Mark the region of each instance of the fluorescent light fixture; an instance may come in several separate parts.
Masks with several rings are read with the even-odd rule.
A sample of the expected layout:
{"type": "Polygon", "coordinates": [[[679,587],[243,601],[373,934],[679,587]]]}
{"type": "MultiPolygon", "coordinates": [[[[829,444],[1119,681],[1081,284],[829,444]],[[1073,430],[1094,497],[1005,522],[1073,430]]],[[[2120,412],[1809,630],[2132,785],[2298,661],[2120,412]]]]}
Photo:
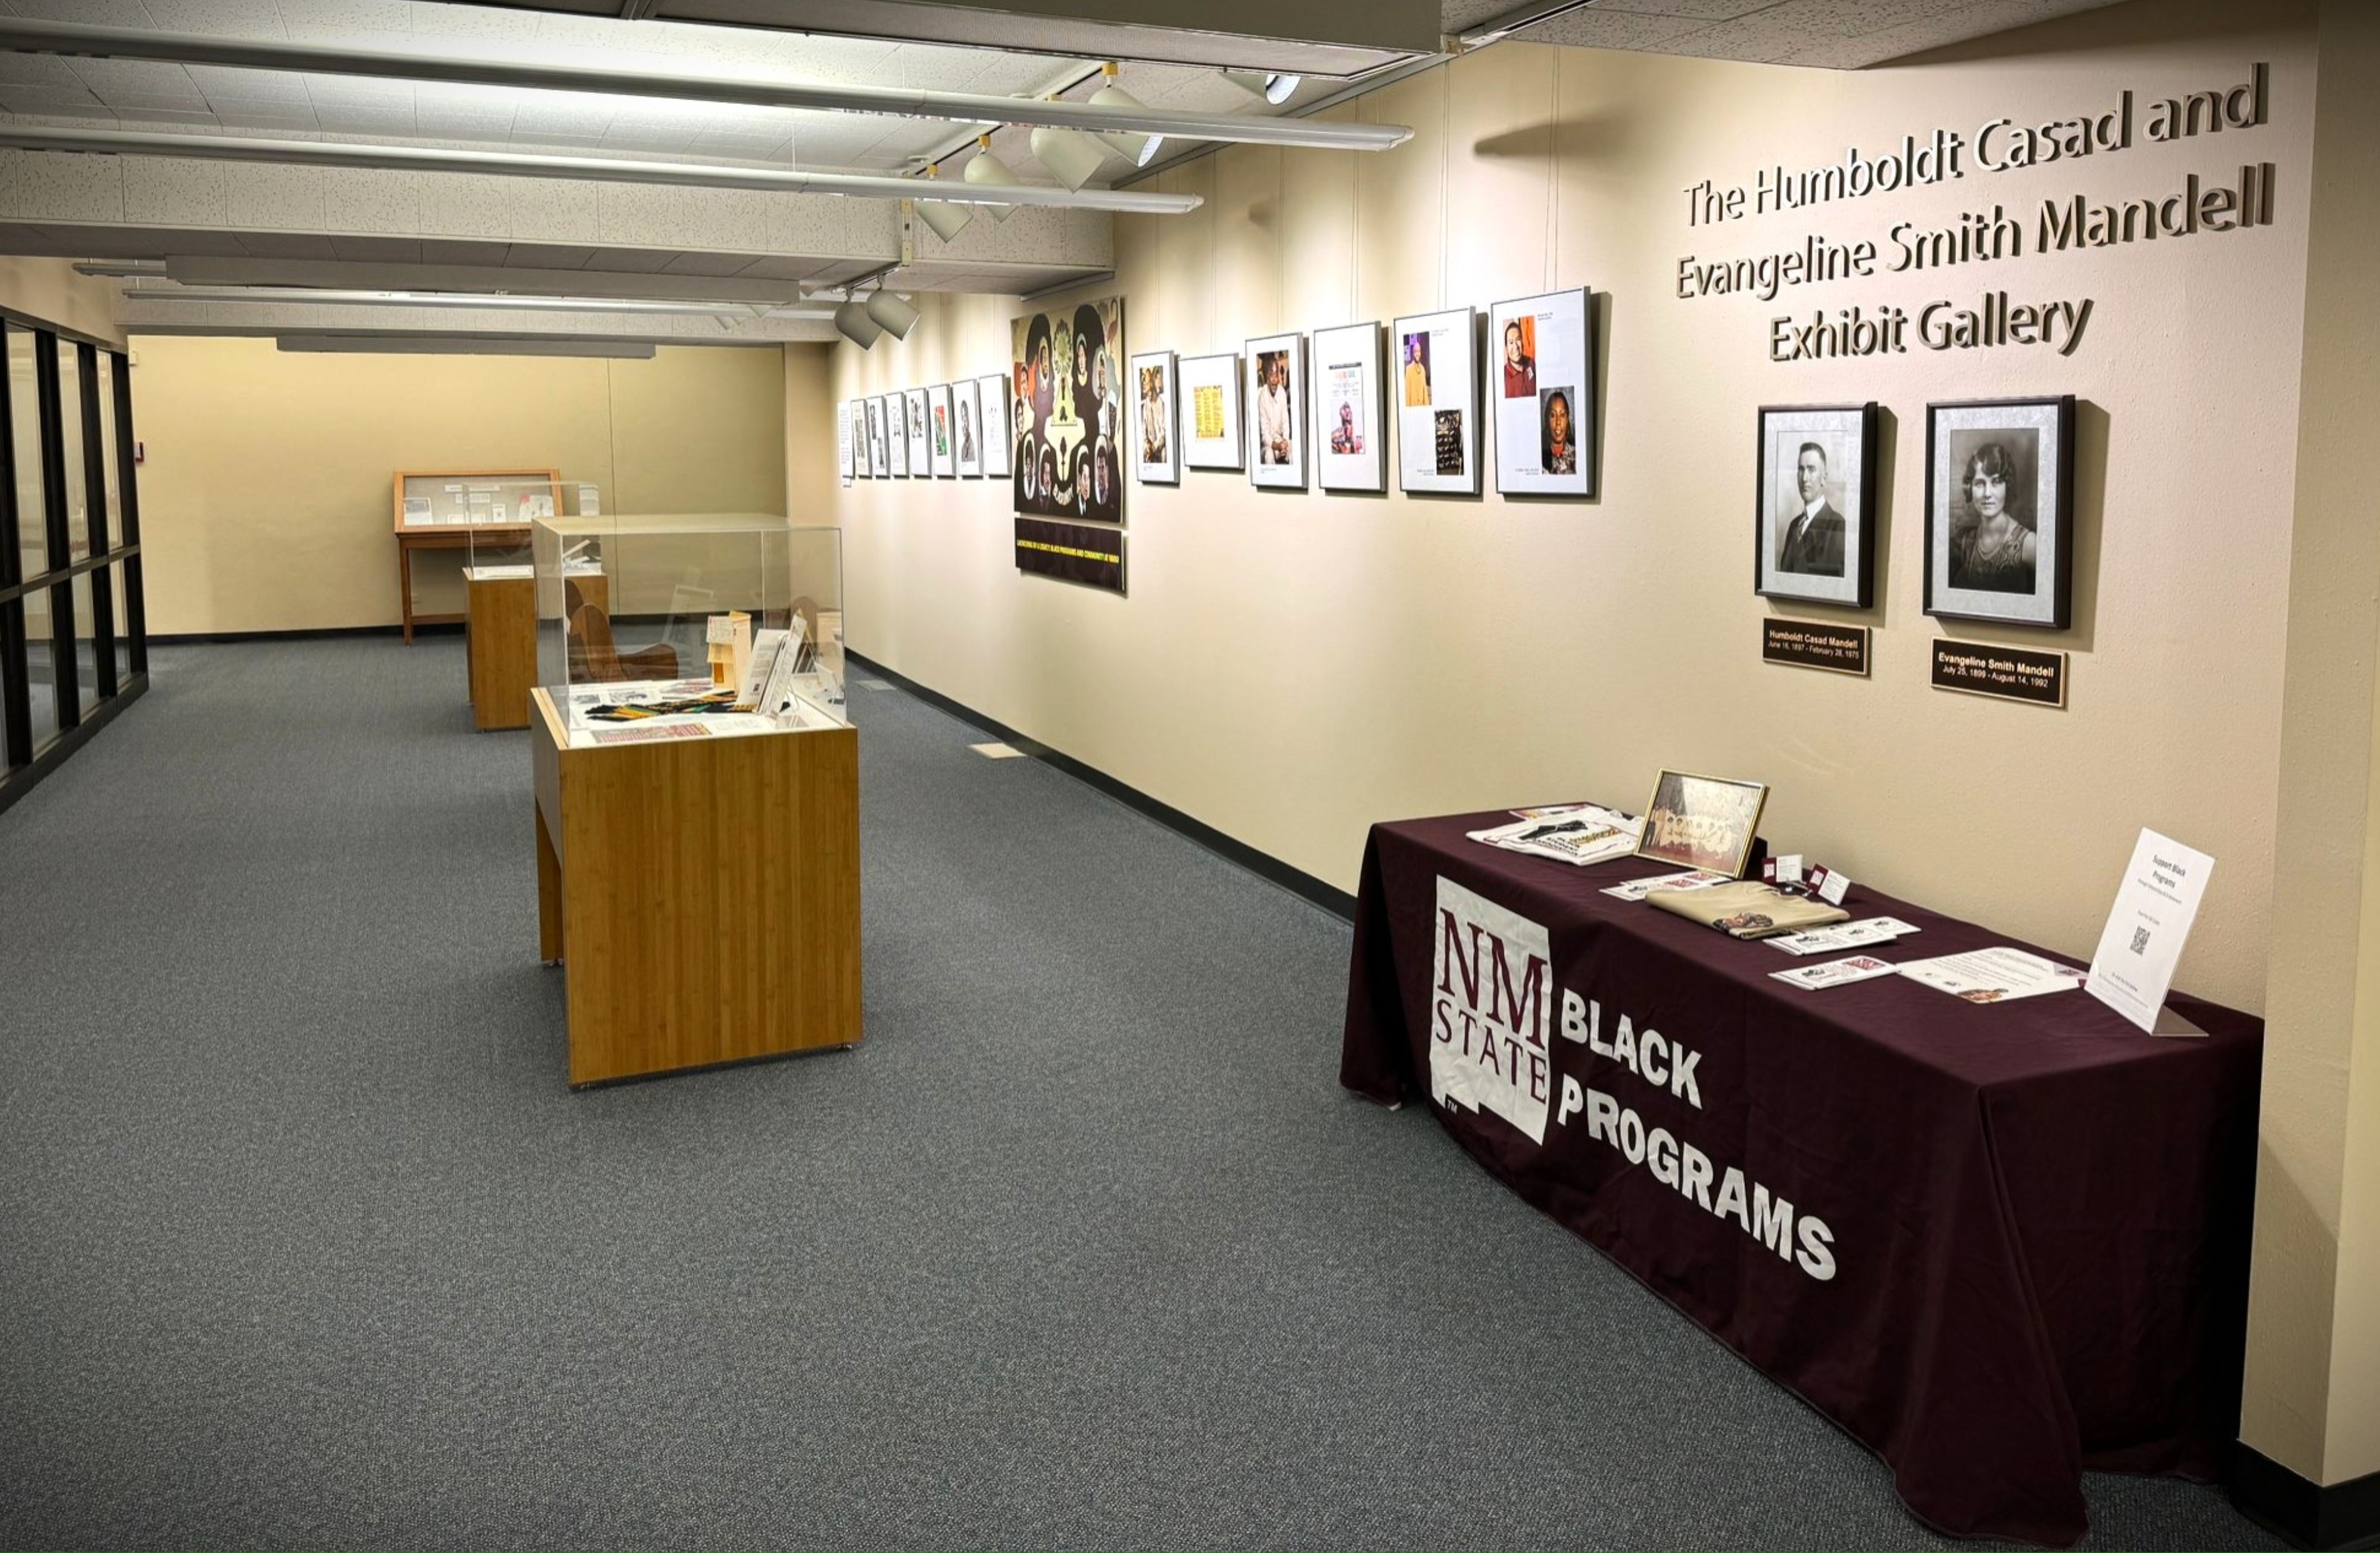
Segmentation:
{"type": "Polygon", "coordinates": [[[838,332],[847,340],[863,349],[870,348],[883,332],[869,314],[866,307],[856,297],[845,301],[833,311],[833,322],[838,332]]]}
{"type": "Polygon", "coordinates": [[[358,48],[331,44],[87,25],[0,17],[0,50],[458,83],[916,117],[974,125],[1016,123],[1098,132],[1131,131],[1182,139],[1371,151],[1389,150],[1412,137],[1408,127],[1091,104],[899,88],[613,69],[593,66],[358,48]]]}
{"type": "MultiPolygon", "coordinates": [[[[972,186],[998,188],[1014,187],[1018,181],[1014,173],[1004,161],[990,150],[990,135],[978,136],[978,152],[965,165],[962,175],[965,182],[972,186]]],[[[983,207],[997,223],[1005,223],[1014,212],[1012,206],[994,204],[983,207]]]]}
{"type": "Polygon", "coordinates": [[[1104,162],[1108,150],[1099,139],[1078,130],[1043,127],[1033,129],[1029,140],[1033,155],[1066,189],[1079,191],[1104,162]]]}
{"type": "Polygon", "coordinates": [[[651,342],[534,339],[511,340],[497,336],[469,335],[443,336],[416,335],[285,334],[276,337],[277,349],[284,352],[354,354],[487,355],[650,359],[657,353],[651,342]]]}
{"type": "MultiPolygon", "coordinates": [[[[1163,137],[1127,131],[1102,131],[1096,138],[1137,168],[1148,166],[1163,142],[1163,137]]],[[[1102,67],[1106,83],[1088,99],[1092,105],[1109,109],[1124,110],[1142,110],[1146,105],[1115,84],[1119,68],[1114,62],[1107,62],[1102,67]]]]}
{"type": "Polygon", "coordinates": [[[166,273],[165,261],[162,260],[135,260],[131,261],[78,261],[71,267],[75,273],[85,276],[104,278],[164,277],[166,273]]]}
{"type": "Polygon", "coordinates": [[[880,285],[865,300],[865,310],[868,317],[897,341],[905,341],[919,319],[919,312],[905,300],[880,285]]]}
{"type": "Polygon", "coordinates": [[[128,302],[191,302],[480,309],[505,310],[692,315],[735,319],[763,316],[823,321],[832,315],[825,309],[719,302],[411,291],[400,291],[233,285],[222,286],[130,287],[123,294],[128,302]]]}
{"type": "Polygon", "coordinates": [[[1221,71],[1225,79],[1269,104],[1277,106],[1286,102],[1296,91],[1302,82],[1302,77],[1294,74],[1237,70],[1221,71]]]}
{"type": "MultiPolygon", "coordinates": [[[[603,182],[832,194],[862,198],[898,200],[915,197],[915,180],[897,177],[481,151],[457,151],[406,145],[264,140],[242,137],[57,128],[0,123],[0,147],[41,151],[144,155],[304,165],[468,173],[603,182]]],[[[1201,204],[1199,196],[1100,189],[1079,192],[1023,184],[1012,187],[950,188],[944,197],[957,202],[994,202],[1147,214],[1184,214],[1201,204]]],[[[1037,145],[1042,133],[1062,133],[1103,155],[1098,141],[1077,131],[1036,131],[1037,145]]]]}

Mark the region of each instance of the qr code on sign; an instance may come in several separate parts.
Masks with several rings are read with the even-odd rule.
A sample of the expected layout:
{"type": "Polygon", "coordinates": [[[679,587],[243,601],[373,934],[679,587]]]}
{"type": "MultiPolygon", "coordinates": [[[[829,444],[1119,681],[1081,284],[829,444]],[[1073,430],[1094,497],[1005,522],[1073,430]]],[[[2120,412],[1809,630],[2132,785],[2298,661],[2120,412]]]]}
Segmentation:
{"type": "Polygon", "coordinates": [[[2149,928],[2135,927],[2131,947],[2131,952],[2137,955],[2143,953],[2151,937],[2149,928]]]}

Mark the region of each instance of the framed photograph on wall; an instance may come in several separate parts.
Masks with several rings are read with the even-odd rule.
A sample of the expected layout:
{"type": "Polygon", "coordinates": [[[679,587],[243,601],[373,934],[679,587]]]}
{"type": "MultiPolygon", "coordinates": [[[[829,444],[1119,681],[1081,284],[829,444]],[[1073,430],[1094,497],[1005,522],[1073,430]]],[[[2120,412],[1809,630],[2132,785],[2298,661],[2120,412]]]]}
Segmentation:
{"type": "Polygon", "coordinates": [[[979,382],[970,378],[949,385],[954,425],[956,475],[965,478],[980,477],[984,471],[984,447],[981,430],[979,382]]]}
{"type": "Polygon", "coordinates": [[[1017,464],[1011,481],[1015,513],[1024,516],[1109,523],[1125,522],[1124,474],[1129,417],[1123,297],[1108,297],[1012,319],[1011,370],[1018,384],[1017,464]]]}
{"type": "Polygon", "coordinates": [[[839,477],[847,481],[855,478],[856,470],[852,406],[847,402],[838,402],[835,413],[837,462],[839,477]]]}
{"type": "Polygon", "coordinates": [[[1831,406],[1763,406],[1758,412],[1755,505],[1755,593],[1768,597],[1867,608],[1873,601],[1877,404],[1831,406]]]}
{"type": "Polygon", "coordinates": [[[1645,820],[1636,855],[1674,864],[1682,867],[1713,870],[1741,879],[1754,845],[1768,790],[1766,783],[1715,778],[1662,770],[1645,807],[1645,820]]]}
{"type": "Polygon", "coordinates": [[[1314,331],[1312,337],[1317,485],[1323,491],[1385,492],[1387,486],[1379,323],[1369,322],[1314,331]]]}
{"type": "Polygon", "coordinates": [[[1594,494],[1596,399],[1592,298],[1584,287],[1495,304],[1490,309],[1488,395],[1495,423],[1496,490],[1504,494],[1587,497],[1594,494]]]}
{"type": "Polygon", "coordinates": [[[938,478],[956,478],[956,437],[950,384],[932,385],[927,390],[929,431],[930,450],[930,472],[938,478]]]}
{"type": "Polygon", "coordinates": [[[1134,467],[1142,483],[1179,484],[1180,460],[1176,441],[1176,359],[1172,351],[1155,351],[1132,357],[1134,467]]]}
{"type": "Polygon", "coordinates": [[[889,467],[891,475],[896,478],[905,478],[910,474],[909,449],[904,397],[899,391],[882,395],[890,456],[889,467]]]}
{"type": "Polygon", "coordinates": [[[928,478],[932,471],[927,428],[927,393],[923,388],[905,390],[895,397],[905,408],[908,457],[908,473],[915,478],[928,478]]]}
{"type": "Polygon", "coordinates": [[[861,438],[863,473],[871,478],[880,478],[889,472],[889,455],[885,449],[883,417],[880,402],[871,396],[855,402],[856,409],[862,416],[864,428],[861,438]]]}
{"type": "Polygon", "coordinates": [[[1400,489],[1407,492],[1479,494],[1479,377],[1476,352],[1477,309],[1466,307],[1394,320],[1390,338],[1398,357],[1390,382],[1398,429],[1400,489]]]}
{"type": "Polygon", "coordinates": [[[1925,613],[2061,629],[2070,625],[2074,396],[1929,404],[1927,431],[1925,613]]]}
{"type": "Polygon", "coordinates": [[[1007,479],[1011,475],[1013,441],[1011,412],[1014,388],[1012,378],[1002,375],[990,375],[976,380],[983,441],[983,474],[992,478],[1007,479]]]}
{"type": "Polygon", "coordinates": [[[1188,467],[1240,471],[1243,467],[1239,382],[1241,358],[1232,354],[1179,358],[1178,389],[1181,409],[1179,430],[1182,460],[1188,467]]]}
{"type": "Polygon", "coordinates": [[[1306,485],[1306,433],[1301,419],[1305,382],[1304,335],[1293,333],[1249,340],[1244,347],[1248,397],[1249,478],[1257,487],[1304,490],[1306,485]]]}

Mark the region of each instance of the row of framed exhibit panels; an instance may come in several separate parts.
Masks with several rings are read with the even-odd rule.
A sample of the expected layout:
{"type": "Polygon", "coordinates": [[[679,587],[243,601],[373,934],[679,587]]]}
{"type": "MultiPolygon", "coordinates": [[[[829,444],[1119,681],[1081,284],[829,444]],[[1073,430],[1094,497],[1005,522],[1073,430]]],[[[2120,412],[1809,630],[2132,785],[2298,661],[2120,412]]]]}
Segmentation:
{"type": "Polygon", "coordinates": [[[0,808],[6,808],[146,686],[146,649],[129,374],[125,355],[103,344],[10,312],[4,321],[6,371],[0,381],[0,808]]]}
{"type": "Polygon", "coordinates": [[[1180,357],[1167,349],[1130,356],[1128,374],[1116,371],[1123,334],[1121,299],[1082,305],[1069,317],[1023,319],[1011,379],[991,376],[853,400],[838,409],[838,470],[844,478],[998,477],[1019,482],[1019,510],[1122,522],[1122,466],[1144,483],[1178,484],[1184,468],[1241,472],[1258,488],[1307,489],[1363,493],[1388,490],[1390,427],[1394,426],[1399,489],[1408,492],[1478,495],[1487,442],[1496,448],[1496,489],[1503,494],[1589,497],[1595,493],[1596,382],[1592,297],[1585,287],[1495,304],[1488,312],[1483,353],[1480,311],[1469,306],[1393,319],[1386,334],[1376,322],[1250,339],[1238,353],[1180,357]],[[1080,399],[1086,413],[1059,415],[1073,435],[1043,442],[1052,380],[1063,405],[1080,399]]]}

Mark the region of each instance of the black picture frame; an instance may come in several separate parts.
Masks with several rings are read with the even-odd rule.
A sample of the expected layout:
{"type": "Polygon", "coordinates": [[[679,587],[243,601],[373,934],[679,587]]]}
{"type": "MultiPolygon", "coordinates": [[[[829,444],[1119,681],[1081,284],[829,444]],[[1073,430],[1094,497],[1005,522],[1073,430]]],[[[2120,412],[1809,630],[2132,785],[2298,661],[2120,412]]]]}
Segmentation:
{"type": "Polygon", "coordinates": [[[1755,453],[1755,492],[1752,527],[1755,548],[1755,593],[1760,597],[1861,609],[1872,608],[1875,599],[1879,405],[1870,400],[1860,404],[1824,406],[1764,406],[1757,410],[1755,453]],[[1822,451],[1827,507],[1817,517],[1822,527],[1829,511],[1842,523],[1834,572],[1783,566],[1790,550],[1807,555],[1810,541],[1792,533],[1792,519],[1800,515],[1783,509],[1785,472],[1778,455],[1790,443],[1798,456],[1803,446],[1815,444],[1822,451]],[[1853,438],[1857,447],[1845,450],[1842,443],[1853,438]]]}
{"type": "Polygon", "coordinates": [[[2063,631],[2071,625],[2074,452],[2076,397],[2070,395],[1929,403],[1927,407],[1925,614],[2063,631]],[[1976,499],[1964,491],[1977,460],[1998,464],[2006,493],[2000,514],[1977,513],[1976,499]],[[2031,539],[1998,543],[1975,536],[1980,526],[2003,514],[2031,539]],[[2020,577],[2027,587],[2009,586],[2020,577]]]}

